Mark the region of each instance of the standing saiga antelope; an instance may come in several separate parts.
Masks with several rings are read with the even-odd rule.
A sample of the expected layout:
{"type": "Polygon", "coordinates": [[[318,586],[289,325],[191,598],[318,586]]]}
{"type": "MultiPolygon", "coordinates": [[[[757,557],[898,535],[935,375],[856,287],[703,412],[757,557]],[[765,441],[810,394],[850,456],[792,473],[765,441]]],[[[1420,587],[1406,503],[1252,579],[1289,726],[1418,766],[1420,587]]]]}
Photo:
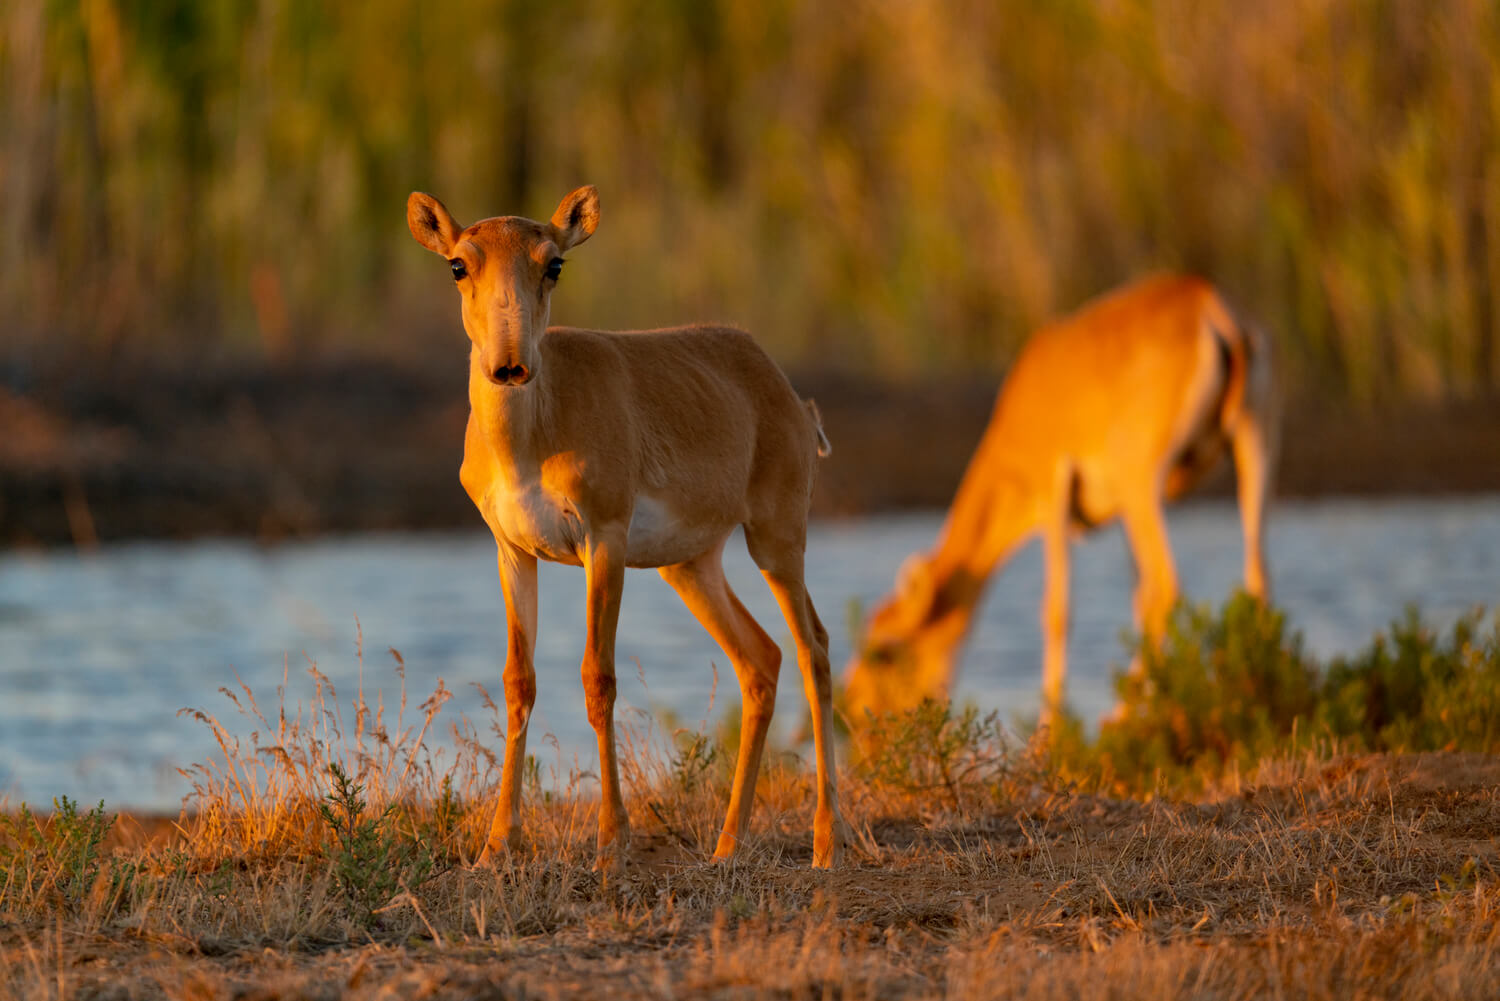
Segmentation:
{"type": "Polygon", "coordinates": [[[463,324],[471,342],[468,421],[460,480],[495,536],[508,630],[505,680],[507,731],[500,798],[480,863],[519,843],[521,774],[536,685],[533,658],[537,628],[537,559],[584,567],[587,575],[586,642],[581,671],[588,716],[598,738],[602,792],[598,836],[598,866],[611,867],[623,859],[630,829],[621,796],[614,730],[616,628],[626,567],[657,567],[734,665],[743,697],[741,738],[726,820],[714,856],[731,857],[745,838],[767,729],[773,713],[781,652],[731,591],[721,568],[722,548],[737,525],[792,630],[814,727],[817,781],[813,865],[836,865],[842,840],[831,736],[831,682],[827,635],[804,585],[804,554],[809,503],[817,459],[829,450],[815,409],[796,395],[784,374],[747,333],[733,328],[698,326],[639,332],[609,332],[548,326],[550,300],[568,251],[593,235],[599,219],[598,193],[588,185],[566,195],[547,224],[519,217],[490,218],[464,228],[430,195],[415,192],[408,199],[407,222],[417,242],[448,260],[460,297],[463,324]]]}
{"type": "Polygon", "coordinates": [[[1263,599],[1269,590],[1262,549],[1262,521],[1278,445],[1278,394],[1265,335],[1237,321],[1211,284],[1190,276],[1158,276],[1117,291],[1032,335],[1012,367],[933,550],[908,558],[892,595],[873,612],[846,678],[845,707],[856,728],[867,714],[905,710],[928,698],[946,699],[954,679],[957,657],[990,574],[1029,536],[1042,535],[1047,577],[1041,618],[1044,640],[1042,720],[1050,721],[1062,704],[1069,592],[1068,536],[1120,518],[1139,574],[1133,615],[1146,637],[1159,637],[1178,592],[1162,506],[1187,491],[1215,464],[1227,443],[1233,453],[1245,547],[1245,587],[1263,599]]]}

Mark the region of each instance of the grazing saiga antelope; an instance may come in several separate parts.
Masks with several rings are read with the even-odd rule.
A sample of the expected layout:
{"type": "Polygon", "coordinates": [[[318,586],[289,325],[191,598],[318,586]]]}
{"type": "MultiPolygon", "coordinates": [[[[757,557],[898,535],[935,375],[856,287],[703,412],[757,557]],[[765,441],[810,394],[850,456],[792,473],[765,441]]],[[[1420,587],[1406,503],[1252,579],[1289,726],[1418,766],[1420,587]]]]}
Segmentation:
{"type": "Polygon", "coordinates": [[[1047,577],[1041,619],[1044,639],[1042,722],[1051,720],[1062,704],[1068,619],[1068,537],[1118,517],[1122,521],[1139,575],[1133,608],[1137,625],[1147,637],[1159,637],[1178,592],[1162,506],[1187,491],[1215,464],[1227,443],[1233,452],[1245,548],[1245,586],[1252,595],[1266,597],[1268,585],[1262,549],[1262,520],[1278,446],[1278,396],[1266,337],[1236,320],[1212,285],[1195,277],[1158,276],[1116,291],[1036,333],[1023,348],[999,394],[992,417],[963,478],[934,550],[908,558],[892,595],[873,612],[846,678],[844,705],[856,727],[867,714],[897,711],[949,695],[957,658],[989,576],[1027,537],[1041,534],[1047,577]]]}
{"type": "Polygon", "coordinates": [[[724,577],[720,556],[737,525],[792,630],[814,727],[817,781],[813,865],[830,868],[840,856],[842,828],[836,796],[827,633],[804,586],[804,556],[808,511],[816,461],[829,450],[815,407],[798,398],[782,371],[745,331],[702,325],[631,333],[548,327],[550,299],[568,251],[593,235],[600,217],[597,190],[588,185],[566,195],[547,224],[520,217],[489,218],[464,228],[430,195],[415,192],[408,199],[407,222],[418,243],[448,260],[460,297],[463,324],[471,342],[468,421],[460,480],[495,536],[508,630],[505,680],[507,733],[500,798],[480,863],[519,843],[521,774],[536,687],[533,657],[537,627],[537,559],[584,567],[587,575],[586,646],[581,669],[588,716],[598,738],[602,792],[598,837],[598,867],[622,862],[630,831],[621,796],[614,729],[616,628],[626,567],[657,567],[734,665],[743,697],[741,739],[728,809],[714,857],[731,857],[745,837],[779,674],[781,651],[741,604],[724,577]]]}

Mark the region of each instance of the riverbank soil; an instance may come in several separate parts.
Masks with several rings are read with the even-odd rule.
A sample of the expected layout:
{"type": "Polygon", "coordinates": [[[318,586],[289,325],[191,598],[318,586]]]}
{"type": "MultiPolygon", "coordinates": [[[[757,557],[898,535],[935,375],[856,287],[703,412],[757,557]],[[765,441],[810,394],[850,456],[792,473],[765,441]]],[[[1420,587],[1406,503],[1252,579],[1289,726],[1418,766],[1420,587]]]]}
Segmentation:
{"type": "Polygon", "coordinates": [[[847,781],[844,809],[854,835],[845,865],[833,872],[810,871],[810,783],[805,776],[764,780],[752,840],[734,864],[707,864],[719,802],[715,791],[662,785],[627,800],[637,834],[626,874],[602,880],[590,870],[592,813],[557,805],[527,808],[528,845],[492,872],[454,866],[384,895],[369,910],[352,905],[333,864],[318,854],[233,849],[218,856],[162,821],[120,821],[114,857],[142,862],[134,891],[94,888],[0,923],[0,996],[36,998],[648,998],[652,999],[835,998],[1493,998],[1500,969],[1500,758],[1443,754],[1306,759],[1274,764],[1200,802],[1119,800],[1051,785],[1044,771],[1016,771],[990,782],[915,792],[847,781]]]}
{"type": "MultiPolygon", "coordinates": [[[[0,381],[0,545],[61,544],[144,538],[247,535],[269,540],[334,532],[476,528],[480,524],[457,480],[467,408],[465,368],[409,365],[367,360],[309,362],[285,369],[210,367],[189,372],[136,368],[121,375],[0,381]]],[[[990,416],[998,380],[990,376],[901,384],[877,383],[834,373],[793,373],[799,392],[816,399],[835,450],[820,468],[813,513],[824,517],[947,505],[990,416]]],[[[1303,400],[1292,404],[1285,422],[1277,491],[1283,496],[1500,492],[1500,402],[1359,412],[1303,400]]],[[[1229,494],[1233,481],[1227,462],[1204,486],[1204,493],[1229,494]]]]}

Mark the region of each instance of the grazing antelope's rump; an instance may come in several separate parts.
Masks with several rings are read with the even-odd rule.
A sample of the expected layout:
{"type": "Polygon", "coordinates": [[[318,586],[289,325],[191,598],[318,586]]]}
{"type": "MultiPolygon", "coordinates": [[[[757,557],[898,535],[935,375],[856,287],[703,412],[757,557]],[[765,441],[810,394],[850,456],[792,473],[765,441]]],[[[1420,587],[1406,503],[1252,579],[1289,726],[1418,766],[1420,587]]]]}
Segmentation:
{"type": "Polygon", "coordinates": [[[500,797],[482,861],[519,840],[520,777],[536,684],[533,660],[537,623],[537,558],[580,566],[587,571],[586,643],[582,671],[589,719],[598,736],[602,790],[598,844],[601,865],[621,859],[628,837],[614,742],[615,636],[625,567],[656,567],[728,655],[743,695],[741,739],[728,813],[714,856],[732,856],[746,833],[782,655],[729,588],[720,565],[723,546],[735,526],[743,526],[748,547],[792,629],[814,726],[818,791],[814,827],[814,866],[832,866],[840,854],[841,836],[830,729],[831,687],[826,634],[803,583],[806,524],[816,461],[828,448],[814,407],[797,397],[783,373],[749,335],[736,329],[698,326],[633,333],[548,327],[549,302],[567,251],[587,239],[597,227],[599,207],[594,187],[569,193],[547,224],[518,217],[490,218],[462,228],[432,196],[413,192],[408,201],[408,224],[417,242],[448,260],[461,298],[463,324],[471,341],[469,391],[471,407],[460,479],[495,536],[509,635],[504,672],[508,727],[500,797]]]}
{"type": "Polygon", "coordinates": [[[1177,593],[1176,575],[1165,531],[1163,504],[1190,489],[1214,464],[1227,444],[1233,452],[1245,546],[1247,591],[1263,598],[1268,590],[1260,531],[1278,443],[1277,392],[1265,335],[1237,322],[1213,287],[1197,277],[1160,276],[1126,287],[1037,332],[1022,349],[997,399],[991,420],[963,478],[935,549],[907,560],[894,592],[871,616],[846,678],[845,707],[857,727],[867,714],[905,710],[926,698],[945,699],[955,676],[956,658],[989,575],[1025,538],[1040,532],[1045,550],[1043,721],[1050,719],[1062,703],[1068,606],[1068,535],[1118,517],[1122,520],[1139,575],[1133,612],[1145,636],[1159,636],[1177,593]]]}

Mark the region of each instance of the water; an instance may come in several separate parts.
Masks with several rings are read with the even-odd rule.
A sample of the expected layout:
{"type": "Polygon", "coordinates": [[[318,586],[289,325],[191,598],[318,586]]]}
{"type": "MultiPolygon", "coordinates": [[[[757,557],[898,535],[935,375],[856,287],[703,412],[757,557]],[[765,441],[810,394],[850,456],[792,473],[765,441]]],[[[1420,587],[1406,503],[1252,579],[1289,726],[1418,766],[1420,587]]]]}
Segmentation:
{"type": "MultiPolygon", "coordinates": [[[[475,535],[354,537],[266,547],[240,541],[122,544],[92,554],[0,554],[0,797],[45,803],[58,794],[119,807],[175,810],[188,786],[174,768],[208,760],[216,748],[206,728],[176,710],[197,706],[239,722],[219,688],[243,681],[273,713],[284,667],[289,671],[288,702],[307,701],[313,686],[305,671],[310,660],[348,697],[357,679],[356,616],[364,634],[366,688],[396,689],[391,646],[405,657],[414,707],[443,678],[456,697],[442,713],[489,721],[474,681],[499,694],[505,643],[504,618],[491,541],[475,535]]],[[[1271,514],[1268,554],[1275,593],[1314,653],[1324,656],[1357,648],[1412,602],[1440,625],[1475,604],[1500,604],[1500,499],[1280,503],[1271,514]]],[[[723,654],[653,571],[628,571],[617,644],[620,706],[669,711],[691,725],[737,704],[737,688],[723,654]]],[[[1035,714],[1039,698],[1041,554],[1033,543],[993,581],[965,656],[958,695],[1012,715],[1035,714]]],[[[830,632],[836,671],[848,660],[850,602],[874,603],[886,592],[904,556],[932,544],[941,514],[931,513],[814,524],[809,541],[808,583],[830,632]]],[[[1108,707],[1110,667],[1124,660],[1120,636],[1128,627],[1133,572],[1121,533],[1114,528],[1075,544],[1068,698],[1090,720],[1108,707]]],[[[591,769],[595,753],[579,680],[584,582],[581,570],[542,564],[534,735],[554,734],[557,748],[533,738],[531,750],[591,769]]],[[[1218,602],[1237,584],[1242,564],[1237,517],[1230,503],[1202,502],[1173,508],[1168,522],[1185,594],[1218,602]]],[[[788,731],[802,719],[803,698],[789,632],[740,541],[732,541],[725,570],[744,603],[786,651],[776,724],[788,731]]]]}

